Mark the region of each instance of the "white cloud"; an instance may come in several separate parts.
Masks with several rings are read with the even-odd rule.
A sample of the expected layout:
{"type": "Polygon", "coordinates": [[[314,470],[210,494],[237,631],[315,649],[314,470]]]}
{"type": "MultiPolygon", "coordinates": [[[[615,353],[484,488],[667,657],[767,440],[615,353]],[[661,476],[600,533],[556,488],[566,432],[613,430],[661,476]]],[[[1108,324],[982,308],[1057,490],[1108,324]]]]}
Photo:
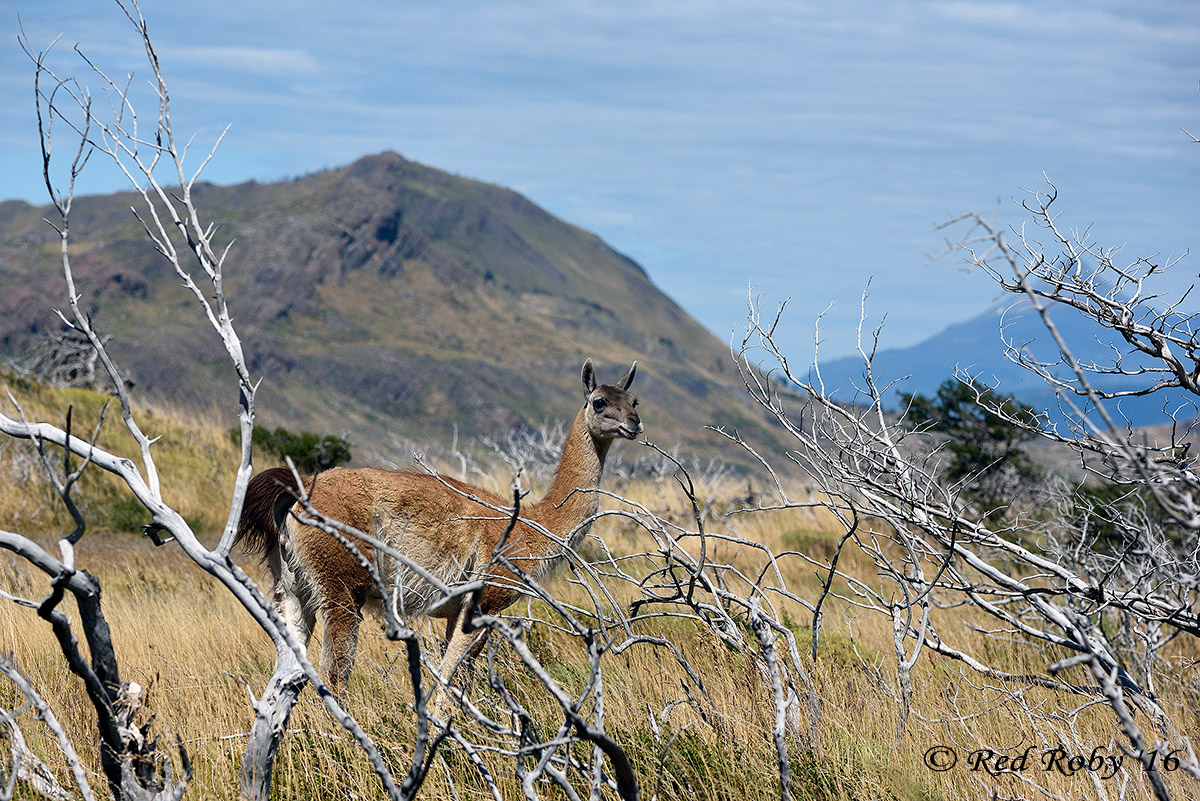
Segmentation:
{"type": "Polygon", "coordinates": [[[162,55],[177,60],[177,65],[189,65],[193,67],[231,71],[269,77],[303,77],[317,74],[320,69],[317,59],[307,51],[300,49],[282,49],[235,46],[173,47],[162,55]]]}

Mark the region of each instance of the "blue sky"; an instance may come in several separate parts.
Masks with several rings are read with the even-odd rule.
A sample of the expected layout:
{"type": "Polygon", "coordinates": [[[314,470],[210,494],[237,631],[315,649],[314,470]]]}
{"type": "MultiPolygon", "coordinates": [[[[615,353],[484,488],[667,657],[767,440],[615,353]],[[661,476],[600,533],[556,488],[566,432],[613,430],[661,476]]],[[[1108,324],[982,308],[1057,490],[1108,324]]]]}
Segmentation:
{"type": "MultiPolygon", "coordinates": [[[[284,0],[144,0],[142,6],[172,91],[176,129],[206,148],[227,124],[231,131],[206,176],[219,183],[294,177],[390,148],[434,167],[514,188],[560,217],[593,231],[647,268],[655,282],[723,340],[742,324],[749,284],[770,303],[793,298],[783,335],[796,360],[811,354],[814,322],[825,308],[822,353],[832,357],[852,351],[861,295],[869,280],[872,323],[887,315],[884,346],[908,346],[982,310],[998,297],[983,275],[965,273],[953,259],[930,262],[944,242],[934,225],[967,210],[994,212],[1002,224],[1020,223],[1013,199],[1051,179],[1059,188],[1064,225],[1089,227],[1100,242],[1125,245],[1125,255],[1179,255],[1200,245],[1200,149],[1180,129],[1200,134],[1200,2],[883,2],[587,0],[451,2],[284,0]]],[[[126,19],[106,0],[0,0],[0,196],[42,203],[30,64],[16,44],[18,14],[36,47],[63,33],[56,64],[83,77],[72,44],[114,73],[146,74],[126,19]]],[[[120,177],[93,166],[87,191],[124,189],[120,177]]],[[[1200,272],[1200,251],[1176,267],[1175,284],[1183,286],[1200,272]]]]}

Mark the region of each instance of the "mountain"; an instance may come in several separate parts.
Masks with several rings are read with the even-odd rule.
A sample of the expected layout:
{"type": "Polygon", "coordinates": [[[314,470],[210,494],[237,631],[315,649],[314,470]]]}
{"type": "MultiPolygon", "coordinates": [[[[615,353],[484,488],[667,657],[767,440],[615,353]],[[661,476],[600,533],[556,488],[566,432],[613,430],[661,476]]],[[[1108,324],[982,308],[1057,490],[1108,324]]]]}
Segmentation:
{"type": "MultiPolygon", "coordinates": [[[[226,292],[252,375],[263,377],[257,405],[262,423],[348,436],[360,461],[408,461],[405,443],[448,444],[453,434],[502,436],[517,427],[572,418],[581,399],[580,366],[591,356],[601,380],[614,380],[637,358],[639,367],[636,385],[649,438],[665,446],[712,452],[720,439],[701,427],[715,422],[770,441],[777,436],[762,413],[750,403],[726,347],[655,286],[640,267],[590,233],[560,221],[514,191],[441,172],[390,152],[363,158],[348,166],[281,183],[196,187],[196,204],[218,227],[218,242],[234,241],[226,269],[226,292]]],[[[111,352],[142,392],[177,403],[236,409],[235,383],[218,339],[165,261],[153,250],[130,210],[136,194],[77,198],[72,220],[74,269],[80,293],[98,328],[112,334],[111,352]]],[[[10,200],[0,206],[0,355],[16,359],[59,324],[52,310],[67,306],[54,231],[42,220],[49,210],[10,200]]]]}
{"type": "MultiPolygon", "coordinates": [[[[1002,338],[1023,344],[1041,362],[1056,362],[1060,352],[1035,310],[1025,299],[996,306],[964,322],[953,325],[915,346],[877,352],[872,367],[877,384],[900,382],[888,392],[894,406],[898,406],[900,392],[932,396],[942,382],[954,375],[957,369],[1029,405],[1049,412],[1053,420],[1062,419],[1054,392],[1044,381],[1005,357],[1002,338]]],[[[1079,362],[1111,363],[1115,351],[1122,353],[1126,368],[1151,363],[1132,352],[1132,348],[1098,324],[1071,309],[1064,307],[1051,309],[1051,319],[1079,362]]],[[[1196,418],[1195,398],[1173,389],[1144,398],[1126,398],[1108,407],[1118,421],[1126,419],[1135,426],[1157,426],[1167,420],[1166,414],[1180,409],[1179,420],[1196,418]]],[[[821,375],[828,387],[836,388],[838,396],[847,399],[862,382],[863,363],[859,357],[848,357],[820,364],[821,375]]],[[[1147,381],[1134,376],[1116,377],[1097,378],[1093,383],[1098,390],[1115,391],[1146,387],[1147,381]]],[[[1067,375],[1061,368],[1056,374],[1067,375]]]]}

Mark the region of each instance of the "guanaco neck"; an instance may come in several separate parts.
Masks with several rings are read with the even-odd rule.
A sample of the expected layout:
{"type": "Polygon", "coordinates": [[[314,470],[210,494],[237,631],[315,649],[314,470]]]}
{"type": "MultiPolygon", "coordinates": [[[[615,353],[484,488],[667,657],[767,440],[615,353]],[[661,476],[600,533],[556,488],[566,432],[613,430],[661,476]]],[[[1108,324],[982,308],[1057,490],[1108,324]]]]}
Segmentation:
{"type": "MultiPolygon", "coordinates": [[[[560,463],[553,482],[547,494],[530,509],[528,516],[559,536],[566,537],[581,523],[596,513],[599,503],[598,487],[611,440],[594,438],[589,431],[585,420],[586,410],[585,406],[578,414],[566,438],[560,463]]],[[[574,532],[577,540],[583,531],[574,532]]]]}

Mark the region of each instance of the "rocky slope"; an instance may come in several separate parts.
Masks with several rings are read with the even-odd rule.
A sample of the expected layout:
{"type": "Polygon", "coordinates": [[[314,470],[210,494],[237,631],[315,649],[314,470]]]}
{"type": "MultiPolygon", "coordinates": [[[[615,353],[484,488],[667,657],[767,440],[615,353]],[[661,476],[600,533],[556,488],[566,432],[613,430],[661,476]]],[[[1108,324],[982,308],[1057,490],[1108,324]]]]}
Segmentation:
{"type": "MultiPolygon", "coordinates": [[[[218,242],[235,241],[227,267],[226,293],[254,375],[263,377],[259,413],[267,424],[338,433],[354,441],[359,461],[408,460],[403,442],[436,443],[452,436],[501,435],[519,426],[572,417],[581,392],[578,372],[585,357],[594,358],[601,379],[615,380],[634,358],[641,364],[636,385],[650,438],[666,446],[710,454],[719,444],[704,424],[732,426],[752,437],[775,439],[760,412],[749,404],[726,347],[654,285],[639,266],[585,231],[564,223],[511,190],[454,176],[384,152],[347,166],[283,183],[198,187],[197,204],[219,227],[218,242]]],[[[235,387],[220,344],[167,264],[151,247],[129,210],[135,195],[79,198],[72,221],[75,270],[83,301],[100,328],[113,334],[112,351],[147,395],[204,407],[236,408],[235,387]]],[[[16,359],[59,324],[52,310],[66,306],[55,232],[41,220],[48,210],[8,201],[0,204],[0,355],[16,359]]]]}

